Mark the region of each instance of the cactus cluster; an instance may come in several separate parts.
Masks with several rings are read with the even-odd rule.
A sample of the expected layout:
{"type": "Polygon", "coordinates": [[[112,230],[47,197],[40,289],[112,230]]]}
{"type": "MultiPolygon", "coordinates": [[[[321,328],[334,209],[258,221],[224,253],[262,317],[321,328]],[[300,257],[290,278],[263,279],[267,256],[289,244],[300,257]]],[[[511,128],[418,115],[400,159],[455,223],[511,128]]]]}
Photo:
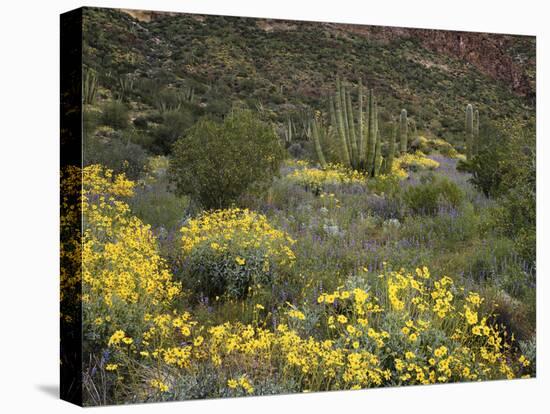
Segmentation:
{"type": "Polygon", "coordinates": [[[82,91],[82,98],[84,104],[94,104],[95,100],[97,94],[98,84],[97,76],[95,71],[91,69],[85,69],[83,74],[82,91]]]}
{"type": "MultiPolygon", "coordinates": [[[[379,127],[378,109],[376,99],[372,89],[365,95],[362,84],[359,80],[357,96],[357,109],[354,109],[352,95],[343,81],[337,78],[335,95],[329,97],[329,104],[330,124],[325,129],[320,116],[315,117],[312,123],[312,135],[318,159],[323,168],[326,164],[326,158],[323,151],[322,143],[332,139],[338,142],[339,159],[343,164],[351,169],[364,172],[372,176],[391,171],[395,152],[395,126],[393,134],[388,139],[386,156],[382,157],[382,139],[379,127]]],[[[406,111],[404,111],[406,124],[406,111]]]]}
{"type": "Polygon", "coordinates": [[[167,88],[161,91],[156,98],[155,105],[160,112],[162,113],[170,111],[178,110],[185,106],[185,105],[189,103],[193,103],[194,99],[194,88],[190,87],[182,87],[176,90],[167,88]]]}
{"type": "Polygon", "coordinates": [[[128,101],[130,95],[133,91],[134,87],[134,82],[132,78],[127,75],[118,77],[117,87],[115,93],[115,99],[122,101],[128,101]]]}

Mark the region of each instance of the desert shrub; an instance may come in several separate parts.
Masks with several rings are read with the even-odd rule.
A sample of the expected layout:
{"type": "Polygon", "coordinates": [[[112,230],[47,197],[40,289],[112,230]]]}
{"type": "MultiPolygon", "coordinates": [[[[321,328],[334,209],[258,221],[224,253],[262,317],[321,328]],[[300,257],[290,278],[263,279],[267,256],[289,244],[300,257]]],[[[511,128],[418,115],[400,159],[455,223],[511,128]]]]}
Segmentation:
{"type": "Polygon", "coordinates": [[[278,172],[284,153],[272,128],[267,124],[257,119],[253,113],[248,111],[237,111],[220,123],[207,119],[197,122],[183,139],[178,140],[174,147],[173,156],[170,166],[170,172],[178,193],[190,195],[193,199],[207,209],[228,207],[246,192],[262,194],[278,172]]]}
{"type": "Polygon", "coordinates": [[[126,105],[119,101],[109,101],[102,106],[102,110],[101,121],[103,125],[109,126],[117,130],[121,130],[127,128],[129,121],[128,109],[126,105]]]}
{"type": "Polygon", "coordinates": [[[294,158],[301,159],[305,158],[307,154],[307,152],[304,148],[304,147],[303,143],[299,142],[294,142],[288,147],[288,151],[290,155],[294,158]]]}
{"type": "MultiPolygon", "coordinates": [[[[159,237],[161,251],[164,256],[174,256],[162,249],[166,240],[173,237],[173,235],[181,225],[186,217],[190,214],[190,205],[188,197],[182,197],[178,196],[173,192],[167,176],[167,172],[169,164],[168,158],[164,156],[149,157],[148,162],[144,168],[144,172],[134,192],[134,196],[129,200],[129,204],[134,214],[146,223],[151,225],[159,237]]],[[[175,245],[170,251],[175,250],[175,245]]]]}
{"type": "Polygon", "coordinates": [[[82,119],[83,136],[85,140],[86,139],[94,134],[95,131],[101,121],[101,113],[97,109],[93,109],[88,107],[84,107],[82,119]]]}
{"type": "Polygon", "coordinates": [[[515,338],[521,341],[530,339],[535,327],[535,323],[534,306],[532,306],[532,312],[529,308],[529,304],[521,301],[513,297],[504,291],[496,289],[489,289],[486,293],[487,302],[485,308],[493,308],[493,321],[504,326],[514,333],[515,338]]]}
{"type": "Polygon", "coordinates": [[[188,286],[194,289],[198,297],[202,295],[212,298],[224,295],[235,298],[244,298],[250,293],[248,289],[259,285],[270,286],[274,284],[280,270],[288,269],[294,263],[295,255],[291,248],[295,241],[286,234],[272,227],[264,216],[247,210],[235,209],[208,212],[187,222],[181,230],[182,242],[183,278],[188,286]]]}
{"type": "Polygon", "coordinates": [[[436,215],[411,216],[405,217],[404,224],[401,235],[404,239],[420,241],[429,245],[435,244],[442,247],[452,248],[458,243],[470,240],[478,235],[479,218],[475,213],[473,206],[466,202],[460,209],[451,208],[440,211],[436,215]]]}
{"type": "Polygon", "coordinates": [[[472,183],[487,195],[498,199],[498,205],[494,214],[496,229],[506,236],[512,238],[516,241],[516,250],[534,266],[536,258],[536,138],[534,125],[532,121],[524,122],[515,122],[510,121],[500,124],[490,125],[484,129],[480,140],[478,153],[470,160],[461,163],[458,167],[472,174],[472,183]]]}
{"type": "Polygon", "coordinates": [[[89,137],[84,144],[84,165],[100,164],[116,173],[125,173],[130,179],[137,179],[141,173],[147,161],[148,154],[140,145],[130,142],[123,142],[117,138],[112,138],[105,142],[103,142],[94,137],[89,137]]]}
{"type": "Polygon", "coordinates": [[[137,116],[133,121],[134,126],[139,129],[143,130],[147,129],[148,125],[148,122],[146,117],[142,116],[137,116]]]}
{"type": "Polygon", "coordinates": [[[421,178],[421,182],[417,185],[412,185],[406,188],[403,193],[403,198],[406,205],[414,214],[426,214],[431,215],[436,214],[441,207],[446,206],[457,208],[464,199],[464,194],[459,186],[445,177],[437,177],[433,175],[428,175],[421,178]]]}
{"type": "Polygon", "coordinates": [[[222,119],[228,113],[231,108],[231,104],[226,99],[213,99],[209,101],[206,107],[205,111],[214,118],[218,119],[222,119]]]}
{"type": "Polygon", "coordinates": [[[162,118],[162,123],[154,129],[153,133],[154,139],[151,145],[152,153],[164,155],[170,153],[174,144],[178,139],[183,137],[188,129],[193,125],[194,120],[192,114],[188,111],[184,109],[179,109],[163,113],[162,118]]]}
{"type": "Polygon", "coordinates": [[[392,197],[399,193],[401,188],[400,183],[401,178],[396,174],[391,174],[387,175],[381,175],[368,180],[368,186],[369,190],[375,194],[382,196],[382,195],[392,197]]]}
{"type": "Polygon", "coordinates": [[[136,189],[135,195],[130,202],[130,205],[134,214],[146,223],[155,228],[171,229],[183,222],[189,203],[187,197],[180,197],[176,195],[166,187],[165,183],[161,183],[141,188],[136,189]]]}

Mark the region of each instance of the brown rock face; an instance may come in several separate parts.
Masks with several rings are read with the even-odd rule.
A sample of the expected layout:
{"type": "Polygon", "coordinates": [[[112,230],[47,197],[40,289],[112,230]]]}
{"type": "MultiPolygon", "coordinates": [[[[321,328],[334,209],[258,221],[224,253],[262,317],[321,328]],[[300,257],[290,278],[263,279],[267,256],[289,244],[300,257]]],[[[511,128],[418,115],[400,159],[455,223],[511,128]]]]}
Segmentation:
{"type": "Polygon", "coordinates": [[[512,50],[517,49],[518,42],[526,48],[530,48],[533,56],[535,47],[535,37],[526,36],[440,30],[374,26],[327,24],[333,29],[350,32],[383,42],[393,41],[400,38],[417,39],[425,49],[454,58],[466,61],[491,78],[500,80],[508,84],[511,90],[518,95],[533,98],[536,92],[534,76],[529,77],[527,73],[528,67],[535,67],[536,61],[513,56],[512,50]]]}
{"type": "Polygon", "coordinates": [[[525,72],[524,64],[529,62],[515,62],[509,51],[516,36],[494,34],[429,30],[418,30],[410,29],[412,37],[417,37],[425,48],[453,57],[464,60],[475,66],[477,69],[491,77],[506,82],[515,93],[524,96],[534,96],[535,92],[534,86],[525,72]]]}

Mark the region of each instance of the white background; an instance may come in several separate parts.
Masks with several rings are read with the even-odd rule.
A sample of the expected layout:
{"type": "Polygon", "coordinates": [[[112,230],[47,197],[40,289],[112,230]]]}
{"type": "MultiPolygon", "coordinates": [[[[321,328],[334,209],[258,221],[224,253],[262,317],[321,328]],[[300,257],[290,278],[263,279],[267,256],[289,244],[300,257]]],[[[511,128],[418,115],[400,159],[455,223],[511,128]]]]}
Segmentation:
{"type": "Polygon", "coordinates": [[[549,241],[548,220],[549,193],[545,185],[550,177],[548,123],[550,63],[548,16],[544,0],[486,1],[455,0],[451,1],[362,1],[358,0],[314,1],[283,0],[261,1],[225,0],[160,0],[94,1],[87,3],[66,0],[42,1],[4,0],[0,9],[0,315],[0,411],[4,413],[28,412],[57,413],[74,412],[77,408],[57,399],[58,375],[58,143],[59,13],[84,5],[105,6],[280,18],[527,34],[537,35],[538,183],[538,378],[533,380],[415,387],[301,395],[185,402],[105,408],[109,412],[126,413],[205,412],[343,412],[367,411],[440,413],[515,412],[539,412],[548,408],[550,390],[547,337],[549,286],[549,258],[543,253],[549,241]]]}

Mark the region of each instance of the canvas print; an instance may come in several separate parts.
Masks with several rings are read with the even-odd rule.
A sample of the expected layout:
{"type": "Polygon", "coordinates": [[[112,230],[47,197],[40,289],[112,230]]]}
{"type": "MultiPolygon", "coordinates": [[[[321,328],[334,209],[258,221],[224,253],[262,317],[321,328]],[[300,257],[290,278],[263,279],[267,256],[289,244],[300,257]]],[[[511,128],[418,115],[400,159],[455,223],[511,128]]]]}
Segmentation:
{"type": "Polygon", "coordinates": [[[497,34],[86,7],[61,15],[61,398],[86,406],[248,396],[530,378],[536,376],[536,231],[535,36],[497,34]]]}

